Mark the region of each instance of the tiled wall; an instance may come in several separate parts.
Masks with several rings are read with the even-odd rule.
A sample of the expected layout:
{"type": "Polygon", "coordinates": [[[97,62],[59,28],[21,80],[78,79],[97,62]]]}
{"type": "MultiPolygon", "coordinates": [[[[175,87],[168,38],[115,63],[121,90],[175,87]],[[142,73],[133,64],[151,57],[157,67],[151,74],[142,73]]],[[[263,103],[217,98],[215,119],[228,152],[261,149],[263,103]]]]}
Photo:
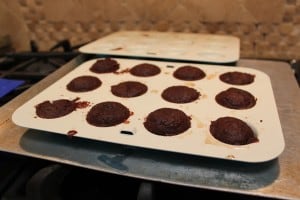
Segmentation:
{"type": "MultiPolygon", "coordinates": [[[[156,0],[92,0],[88,1],[80,0],[20,0],[16,1],[2,0],[2,6],[0,2],[0,12],[2,7],[6,8],[6,12],[11,14],[18,23],[23,25],[22,29],[23,33],[19,38],[36,40],[42,49],[46,49],[53,45],[56,41],[67,38],[75,45],[96,39],[111,32],[119,30],[151,30],[185,32],[227,34],[238,36],[241,40],[241,57],[287,59],[300,59],[300,0],[166,0],[162,1],[156,0]]],[[[20,48],[24,48],[25,46],[20,45],[20,48]]]]}

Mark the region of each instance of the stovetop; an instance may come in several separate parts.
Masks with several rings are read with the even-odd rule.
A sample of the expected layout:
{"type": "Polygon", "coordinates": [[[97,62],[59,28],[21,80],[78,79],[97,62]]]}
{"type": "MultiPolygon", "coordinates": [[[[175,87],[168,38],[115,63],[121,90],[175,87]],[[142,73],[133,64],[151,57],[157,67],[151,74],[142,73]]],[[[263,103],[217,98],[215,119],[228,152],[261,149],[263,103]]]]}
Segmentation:
{"type": "MultiPolygon", "coordinates": [[[[102,197],[105,199],[119,199],[123,197],[130,199],[164,199],[169,198],[174,195],[180,198],[192,198],[197,199],[206,194],[212,197],[219,197],[233,199],[268,199],[263,197],[241,196],[238,194],[227,193],[195,188],[180,186],[158,182],[153,182],[119,175],[115,175],[76,167],[58,163],[21,156],[17,156],[7,153],[1,153],[0,158],[0,175],[3,185],[0,185],[0,195],[8,199],[50,199],[55,195],[56,199],[90,199],[102,197]]],[[[55,45],[46,52],[41,52],[33,45],[32,52],[7,53],[0,58],[0,78],[14,80],[21,80],[22,83],[13,89],[3,97],[0,98],[0,107],[8,102],[56,70],[61,66],[79,54],[75,48],[62,47],[61,45],[55,45]]]]}

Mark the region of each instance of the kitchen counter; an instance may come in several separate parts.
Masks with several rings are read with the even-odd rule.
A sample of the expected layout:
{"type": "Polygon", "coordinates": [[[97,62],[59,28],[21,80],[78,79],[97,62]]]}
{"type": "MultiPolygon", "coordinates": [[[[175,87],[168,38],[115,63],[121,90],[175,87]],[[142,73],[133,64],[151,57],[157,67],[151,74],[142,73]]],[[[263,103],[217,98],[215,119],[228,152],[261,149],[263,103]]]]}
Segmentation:
{"type": "Polygon", "coordinates": [[[106,172],[156,181],[207,189],[222,191],[228,191],[242,194],[284,199],[300,199],[300,149],[300,130],[298,126],[300,115],[300,91],[292,70],[288,64],[283,62],[245,59],[240,60],[237,65],[261,70],[270,76],[285,140],[285,149],[279,157],[271,161],[260,163],[247,163],[209,158],[184,155],[173,153],[136,148],[79,138],[71,138],[61,135],[24,128],[17,126],[11,121],[11,116],[15,109],[87,59],[86,55],[80,55],[5,105],[0,108],[0,150],[13,153],[91,169],[106,172]]]}

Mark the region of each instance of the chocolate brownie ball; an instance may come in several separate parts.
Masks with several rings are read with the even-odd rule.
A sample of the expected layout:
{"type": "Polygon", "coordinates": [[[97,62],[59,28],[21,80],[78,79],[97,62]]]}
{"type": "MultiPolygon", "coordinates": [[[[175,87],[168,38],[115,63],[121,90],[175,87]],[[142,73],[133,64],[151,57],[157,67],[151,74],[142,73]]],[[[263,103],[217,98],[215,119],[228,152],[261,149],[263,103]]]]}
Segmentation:
{"type": "Polygon", "coordinates": [[[255,75],[247,73],[240,72],[236,71],[232,71],[234,72],[229,72],[221,74],[219,77],[220,80],[226,83],[234,85],[243,85],[250,84],[254,82],[255,75]]]}
{"type": "Polygon", "coordinates": [[[159,67],[155,65],[147,63],[141,63],[143,64],[139,64],[130,69],[129,73],[135,76],[145,77],[154,76],[160,73],[161,71],[159,67]]]}
{"type": "Polygon", "coordinates": [[[198,91],[192,88],[190,88],[186,86],[173,86],[166,88],[162,93],[162,95],[161,95],[164,100],[174,103],[188,103],[194,101],[199,98],[200,94],[198,91]]]}
{"type": "Polygon", "coordinates": [[[125,81],[127,82],[123,82],[116,85],[111,86],[111,91],[115,96],[122,97],[136,97],[141,95],[147,92],[147,86],[139,82],[133,81],[125,81]]]}
{"type": "Polygon", "coordinates": [[[69,91],[76,92],[84,92],[91,91],[101,86],[102,82],[97,77],[89,76],[79,76],[81,77],[77,77],[72,80],[67,84],[67,88],[69,91]]]}
{"type": "Polygon", "coordinates": [[[41,103],[35,106],[37,116],[41,118],[50,119],[62,117],[66,115],[67,115],[75,110],[76,110],[77,105],[75,101],[74,100],[72,101],[65,99],[58,99],[60,100],[55,100],[51,102],[48,100],[41,103]]]}
{"type": "Polygon", "coordinates": [[[244,90],[243,90],[236,88],[230,88],[224,91],[223,91],[216,95],[215,99],[217,103],[225,107],[233,109],[247,109],[251,108],[256,104],[256,100],[257,100],[252,94],[244,90]]]}
{"type": "Polygon", "coordinates": [[[107,102],[98,103],[91,108],[86,117],[86,119],[88,123],[94,126],[101,127],[108,127],[117,125],[124,122],[125,121],[129,118],[130,114],[130,113],[129,109],[120,103],[116,102],[107,101],[107,102]]]}
{"type": "Polygon", "coordinates": [[[119,68],[119,63],[117,61],[110,58],[107,58],[103,59],[99,59],[91,66],[90,71],[91,71],[95,73],[109,73],[117,71],[119,68]]]}
{"type": "Polygon", "coordinates": [[[259,141],[257,137],[247,123],[237,118],[231,117],[221,117],[216,120],[211,122],[210,127],[210,132],[214,138],[224,143],[232,145],[244,145],[253,143],[259,141]]]}
{"type": "Polygon", "coordinates": [[[146,118],[146,119],[144,123],[144,127],[150,132],[157,135],[166,136],[172,136],[180,134],[184,132],[190,128],[191,126],[191,121],[190,123],[191,118],[188,116],[182,111],[177,109],[169,108],[160,108],[150,113],[146,118]]]}
{"type": "Polygon", "coordinates": [[[180,67],[174,71],[173,76],[178,79],[188,81],[193,81],[202,79],[206,76],[205,72],[201,69],[193,66],[184,66],[180,67]]]}

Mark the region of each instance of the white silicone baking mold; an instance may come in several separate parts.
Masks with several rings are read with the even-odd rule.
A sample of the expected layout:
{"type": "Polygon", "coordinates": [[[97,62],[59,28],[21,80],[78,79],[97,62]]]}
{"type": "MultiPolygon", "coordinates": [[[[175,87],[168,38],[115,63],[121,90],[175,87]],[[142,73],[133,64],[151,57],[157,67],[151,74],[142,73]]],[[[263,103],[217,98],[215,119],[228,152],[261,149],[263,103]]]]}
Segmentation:
{"type": "Polygon", "coordinates": [[[12,119],[18,125],[29,128],[42,130],[65,135],[72,130],[78,132],[72,137],[79,137],[139,147],[217,158],[248,162],[260,162],[270,160],[277,157],[284,150],[284,140],[270,80],[266,74],[260,71],[244,67],[235,67],[167,62],[125,59],[114,59],[120,63],[119,73],[96,74],[88,70],[97,59],[93,59],[85,62],[37,95],[16,110],[13,114],[12,119]],[[162,107],[176,108],[181,110],[191,117],[191,128],[181,134],[174,136],[161,136],[153,134],[146,130],[143,125],[145,118],[150,112],[162,107]],[[209,131],[210,122],[224,116],[232,116],[245,121],[254,131],[260,142],[240,146],[225,144],[213,138],[209,131]],[[86,115],[93,105],[105,101],[114,101],[122,103],[133,113],[126,122],[112,127],[95,127],[86,122],[86,115]],[[91,106],[77,110],[66,116],[54,119],[43,119],[36,116],[35,105],[47,100],[67,99],[72,100],[78,98],[82,101],[89,101],[91,106]],[[236,87],[252,93],[257,99],[257,103],[253,108],[244,110],[234,110],[223,107],[215,102],[215,95],[230,87],[236,87]],[[161,94],[164,89],[174,85],[184,85],[195,88],[201,93],[200,98],[194,102],[183,104],[170,103],[161,98],[161,94]],[[111,94],[110,87],[118,83],[129,80],[138,81],[148,86],[148,92],[141,96],[132,98],[120,98],[111,94]],[[102,82],[101,87],[90,92],[78,93],[71,92],[66,89],[66,85],[74,78],[83,75],[92,75],[98,77],[102,82]],[[252,84],[241,86],[235,86],[224,83],[219,80],[219,75],[231,71],[237,71],[255,74],[255,80],[252,84]],[[184,81],[173,78],[172,74],[177,68],[184,65],[192,65],[200,68],[206,73],[206,77],[197,81],[184,81]],[[160,74],[152,77],[136,77],[127,72],[129,68],[142,63],[149,63],[157,65],[162,70],[160,74]],[[121,131],[130,131],[133,135],[122,134],[121,131]]]}

